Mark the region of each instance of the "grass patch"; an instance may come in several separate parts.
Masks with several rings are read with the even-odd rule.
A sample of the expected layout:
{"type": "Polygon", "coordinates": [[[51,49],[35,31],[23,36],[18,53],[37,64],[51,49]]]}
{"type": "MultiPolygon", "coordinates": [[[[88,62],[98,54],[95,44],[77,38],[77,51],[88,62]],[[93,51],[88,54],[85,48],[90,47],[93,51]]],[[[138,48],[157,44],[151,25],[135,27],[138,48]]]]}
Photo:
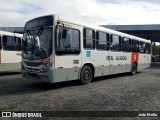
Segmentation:
{"type": "Polygon", "coordinates": [[[4,107],[0,107],[0,111],[3,111],[13,109],[18,107],[18,104],[14,102],[9,104],[5,107],[4,105],[4,107]]]}
{"type": "Polygon", "coordinates": [[[8,109],[13,109],[18,107],[17,103],[13,102],[15,103],[12,103],[8,104],[8,109]]]}
{"type": "Polygon", "coordinates": [[[0,107],[0,112],[4,111],[5,109],[6,111],[6,107],[0,107]]]}

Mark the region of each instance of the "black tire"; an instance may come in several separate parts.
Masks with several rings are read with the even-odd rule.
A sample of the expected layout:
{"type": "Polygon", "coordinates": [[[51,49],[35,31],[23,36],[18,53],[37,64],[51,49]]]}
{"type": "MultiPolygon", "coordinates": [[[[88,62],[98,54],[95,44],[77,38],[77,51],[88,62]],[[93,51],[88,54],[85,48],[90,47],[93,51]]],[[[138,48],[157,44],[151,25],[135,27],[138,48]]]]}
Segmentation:
{"type": "Polygon", "coordinates": [[[131,75],[135,75],[137,72],[137,66],[134,62],[132,65],[131,71],[131,75]]]}
{"type": "Polygon", "coordinates": [[[85,65],[81,70],[80,76],[80,80],[81,84],[85,85],[90,83],[93,77],[93,73],[91,68],[87,65],[85,65]]]}

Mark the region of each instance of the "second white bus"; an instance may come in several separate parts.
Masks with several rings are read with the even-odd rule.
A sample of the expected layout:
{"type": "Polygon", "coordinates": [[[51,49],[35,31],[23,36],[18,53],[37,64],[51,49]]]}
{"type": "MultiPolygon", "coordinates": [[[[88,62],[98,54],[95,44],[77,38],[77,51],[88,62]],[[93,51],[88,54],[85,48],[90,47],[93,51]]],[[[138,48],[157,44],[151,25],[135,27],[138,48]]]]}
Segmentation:
{"type": "Polygon", "coordinates": [[[130,35],[119,32],[109,29],[98,26],[91,25],[73,21],[58,15],[50,15],[33,19],[29,21],[25,24],[25,30],[23,38],[24,40],[23,45],[22,58],[22,75],[25,77],[36,80],[41,81],[52,83],[64,81],[75,80],[79,79],[82,84],[88,84],[95,77],[121,73],[129,72],[133,75],[139,70],[150,67],[151,57],[151,41],[130,35]]]}
{"type": "Polygon", "coordinates": [[[22,56],[21,58],[22,42],[22,38],[23,34],[15,33],[10,32],[0,31],[0,72],[20,72],[21,64],[22,56]]]}

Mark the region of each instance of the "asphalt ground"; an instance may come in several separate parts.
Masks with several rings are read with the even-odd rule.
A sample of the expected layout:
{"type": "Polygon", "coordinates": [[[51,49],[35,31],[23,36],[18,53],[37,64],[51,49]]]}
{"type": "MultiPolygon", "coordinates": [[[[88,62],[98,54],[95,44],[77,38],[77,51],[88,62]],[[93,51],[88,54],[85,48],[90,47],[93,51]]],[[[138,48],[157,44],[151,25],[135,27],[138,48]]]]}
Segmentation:
{"type": "MultiPolygon", "coordinates": [[[[128,74],[120,74],[101,77],[96,78],[88,85],[80,85],[78,81],[71,81],[51,84],[47,83],[39,82],[27,79],[22,77],[20,73],[0,73],[0,111],[59,111],[63,112],[64,111],[87,111],[87,112],[91,111],[95,111],[95,114],[99,112],[108,111],[127,111],[131,112],[136,111],[152,111],[152,112],[156,111],[160,111],[160,63],[152,64],[151,68],[145,69],[139,72],[135,75],[131,76],[128,74]]],[[[82,116],[77,118],[75,117],[66,117],[67,120],[74,119],[124,119],[128,120],[128,117],[99,117],[101,116],[95,118],[91,116],[88,118],[82,114],[82,116]]],[[[160,119],[156,117],[136,117],[131,119],[160,119]]],[[[54,119],[61,119],[62,115],[59,115],[59,117],[54,117],[54,119]]]]}

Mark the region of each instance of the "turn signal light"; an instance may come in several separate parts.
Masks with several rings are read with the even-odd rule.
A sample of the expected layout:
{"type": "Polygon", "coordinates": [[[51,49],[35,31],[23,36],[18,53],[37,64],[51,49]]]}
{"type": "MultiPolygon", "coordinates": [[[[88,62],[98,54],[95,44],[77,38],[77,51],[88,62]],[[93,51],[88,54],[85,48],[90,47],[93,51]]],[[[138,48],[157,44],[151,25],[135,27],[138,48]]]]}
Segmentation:
{"type": "Polygon", "coordinates": [[[41,65],[46,65],[50,63],[50,58],[45,58],[47,59],[42,59],[41,61],[41,65]]]}
{"type": "Polygon", "coordinates": [[[41,79],[48,79],[48,76],[42,75],[41,74],[41,79]]]}

